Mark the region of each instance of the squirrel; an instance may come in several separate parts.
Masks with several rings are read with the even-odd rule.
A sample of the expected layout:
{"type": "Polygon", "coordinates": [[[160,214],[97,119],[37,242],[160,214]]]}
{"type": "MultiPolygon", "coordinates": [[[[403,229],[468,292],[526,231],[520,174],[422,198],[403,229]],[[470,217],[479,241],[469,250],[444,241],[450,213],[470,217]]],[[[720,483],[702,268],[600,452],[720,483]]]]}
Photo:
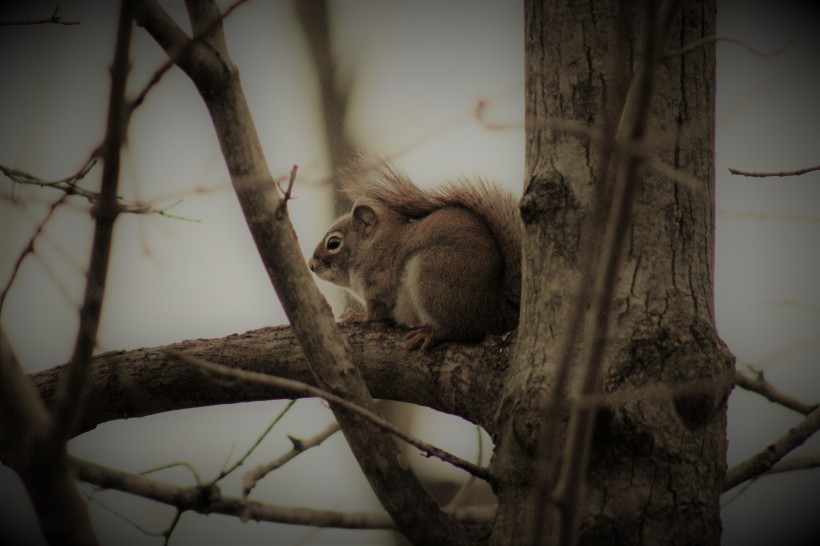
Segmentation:
{"type": "Polygon", "coordinates": [[[486,334],[507,332],[517,326],[520,302],[521,268],[521,224],[517,201],[510,192],[481,180],[472,181],[465,179],[450,182],[437,189],[425,190],[418,187],[404,174],[391,167],[383,167],[372,176],[351,178],[342,182],[342,190],[354,203],[350,212],[340,217],[329,229],[309,260],[309,267],[319,278],[346,288],[365,304],[364,311],[348,310],[341,315],[341,323],[384,319],[413,328],[407,337],[407,347],[425,352],[441,341],[480,341],[486,334]]]}

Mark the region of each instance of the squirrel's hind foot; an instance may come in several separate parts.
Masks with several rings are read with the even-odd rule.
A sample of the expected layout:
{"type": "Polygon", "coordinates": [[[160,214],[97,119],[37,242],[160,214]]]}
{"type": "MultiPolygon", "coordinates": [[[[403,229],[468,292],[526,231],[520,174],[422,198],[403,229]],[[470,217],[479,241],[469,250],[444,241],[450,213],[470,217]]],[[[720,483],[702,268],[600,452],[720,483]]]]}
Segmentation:
{"type": "Polygon", "coordinates": [[[418,349],[423,353],[427,353],[443,340],[443,338],[433,333],[432,329],[428,326],[411,330],[407,335],[406,340],[406,347],[410,350],[418,349]]]}

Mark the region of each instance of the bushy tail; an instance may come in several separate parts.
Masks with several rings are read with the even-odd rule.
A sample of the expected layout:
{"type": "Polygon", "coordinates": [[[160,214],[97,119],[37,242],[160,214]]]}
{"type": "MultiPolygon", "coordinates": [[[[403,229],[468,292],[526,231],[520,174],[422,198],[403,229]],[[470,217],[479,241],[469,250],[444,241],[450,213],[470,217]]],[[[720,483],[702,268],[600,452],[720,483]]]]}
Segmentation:
{"type": "Polygon", "coordinates": [[[352,200],[366,200],[390,209],[409,218],[421,218],[439,209],[450,206],[462,206],[471,210],[484,219],[495,237],[501,250],[505,267],[502,283],[507,301],[517,310],[520,302],[521,278],[521,249],[522,227],[518,207],[518,200],[511,192],[496,184],[492,184],[483,179],[472,180],[464,178],[448,182],[435,189],[423,189],[414,184],[407,175],[389,166],[385,166],[368,175],[353,177],[343,182],[342,189],[352,200]]]}

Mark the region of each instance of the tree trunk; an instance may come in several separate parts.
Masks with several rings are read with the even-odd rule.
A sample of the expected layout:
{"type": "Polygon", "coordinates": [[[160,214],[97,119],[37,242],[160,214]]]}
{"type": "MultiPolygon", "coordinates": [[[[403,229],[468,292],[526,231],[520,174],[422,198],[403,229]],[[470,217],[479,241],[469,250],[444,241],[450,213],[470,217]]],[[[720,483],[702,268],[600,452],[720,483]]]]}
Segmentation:
{"type": "MultiPolygon", "coordinates": [[[[662,58],[656,67],[645,138],[638,152],[643,167],[633,179],[636,191],[613,289],[608,338],[593,340],[604,347],[595,425],[586,480],[579,499],[580,544],[718,544],[720,537],[719,499],[725,467],[725,402],[731,384],[732,358],[715,331],[713,303],[714,183],[714,42],[662,58]],[[673,168],[683,174],[670,178],[673,168]]],[[[491,540],[492,544],[520,544],[523,536],[536,543],[553,543],[565,507],[554,500],[561,470],[551,477],[545,465],[565,470],[567,461],[580,454],[566,453],[568,404],[549,412],[563,344],[577,333],[573,319],[575,301],[585,296],[579,285],[597,236],[595,200],[611,191],[612,177],[606,168],[611,155],[630,151],[627,144],[599,137],[614,134],[641,53],[638,38],[646,24],[639,6],[611,1],[588,4],[529,1],[525,4],[527,71],[527,178],[521,213],[525,225],[523,307],[517,348],[497,418],[494,469],[499,476],[499,508],[491,540]],[[548,418],[559,421],[548,442],[542,441],[548,418]]],[[[714,1],[688,3],[675,18],[664,46],[675,51],[715,33],[714,1]]],[[[577,364],[582,342],[570,345],[569,400],[577,399],[580,379],[577,364]]]]}

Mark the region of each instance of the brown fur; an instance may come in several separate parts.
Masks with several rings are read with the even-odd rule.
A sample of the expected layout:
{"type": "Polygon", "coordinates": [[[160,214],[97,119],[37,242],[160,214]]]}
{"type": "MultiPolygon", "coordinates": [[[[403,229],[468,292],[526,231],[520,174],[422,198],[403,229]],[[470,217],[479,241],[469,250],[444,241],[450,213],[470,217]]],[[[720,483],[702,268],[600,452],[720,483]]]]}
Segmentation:
{"type": "Polygon", "coordinates": [[[405,176],[391,169],[384,169],[378,176],[347,182],[344,190],[357,201],[351,212],[339,218],[316,248],[309,266],[319,277],[347,288],[366,303],[364,313],[346,312],[342,320],[391,319],[398,324],[417,328],[409,335],[408,346],[426,349],[441,340],[479,340],[487,334],[507,331],[517,325],[520,290],[520,225],[515,198],[499,188],[482,181],[472,183],[464,180],[430,191],[420,189],[405,176]]]}

